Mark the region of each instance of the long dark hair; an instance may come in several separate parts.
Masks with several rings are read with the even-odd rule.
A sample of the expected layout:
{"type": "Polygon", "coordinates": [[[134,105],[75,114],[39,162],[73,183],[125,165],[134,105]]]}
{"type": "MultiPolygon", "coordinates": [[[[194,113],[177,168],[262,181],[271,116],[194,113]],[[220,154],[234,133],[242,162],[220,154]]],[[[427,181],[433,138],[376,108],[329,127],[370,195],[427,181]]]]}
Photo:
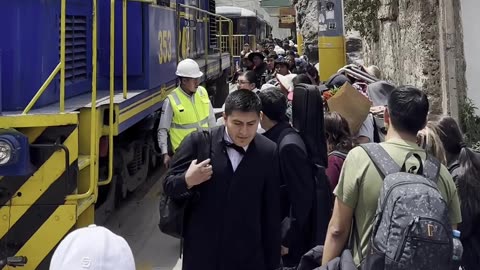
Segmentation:
{"type": "Polygon", "coordinates": [[[438,135],[443,144],[447,158],[447,163],[451,164],[456,160],[459,166],[455,169],[456,183],[461,201],[463,207],[475,212],[480,211],[480,199],[478,195],[480,191],[480,181],[479,177],[480,173],[480,155],[467,147],[463,139],[462,133],[457,123],[452,117],[446,116],[433,116],[429,122],[433,123],[440,131],[438,135]]]}
{"type": "Polygon", "coordinates": [[[341,151],[346,153],[351,150],[354,146],[353,140],[351,136],[347,120],[338,113],[336,112],[330,112],[325,114],[325,131],[328,143],[333,145],[333,150],[341,151]]]}

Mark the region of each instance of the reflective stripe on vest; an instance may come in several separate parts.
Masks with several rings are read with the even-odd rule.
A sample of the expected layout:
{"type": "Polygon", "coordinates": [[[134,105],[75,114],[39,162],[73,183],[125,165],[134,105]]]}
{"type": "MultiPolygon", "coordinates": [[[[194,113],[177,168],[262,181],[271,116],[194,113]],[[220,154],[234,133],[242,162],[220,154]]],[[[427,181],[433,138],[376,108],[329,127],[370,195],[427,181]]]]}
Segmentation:
{"type": "Polygon", "coordinates": [[[187,96],[178,86],[168,97],[173,111],[173,117],[169,132],[170,138],[174,152],[175,152],[184,138],[194,131],[208,128],[208,119],[210,112],[210,101],[207,92],[203,87],[199,86],[194,96],[194,103],[191,102],[191,97],[187,96]]]}

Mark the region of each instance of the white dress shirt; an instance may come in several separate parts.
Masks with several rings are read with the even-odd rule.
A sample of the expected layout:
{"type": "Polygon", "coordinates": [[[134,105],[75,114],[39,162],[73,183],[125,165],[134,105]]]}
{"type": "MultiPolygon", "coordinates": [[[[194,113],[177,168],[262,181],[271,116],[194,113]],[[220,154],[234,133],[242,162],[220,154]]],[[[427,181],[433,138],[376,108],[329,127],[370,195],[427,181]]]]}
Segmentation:
{"type": "MultiPolygon", "coordinates": [[[[229,158],[232,165],[233,171],[235,172],[238,166],[242,160],[243,159],[243,155],[236,150],[230,147],[226,147],[226,150],[229,158]]],[[[227,142],[232,143],[233,143],[233,141],[229,135],[228,132],[227,128],[225,128],[224,140],[227,142]]],[[[242,148],[245,150],[246,152],[248,148],[248,145],[242,148]]]]}

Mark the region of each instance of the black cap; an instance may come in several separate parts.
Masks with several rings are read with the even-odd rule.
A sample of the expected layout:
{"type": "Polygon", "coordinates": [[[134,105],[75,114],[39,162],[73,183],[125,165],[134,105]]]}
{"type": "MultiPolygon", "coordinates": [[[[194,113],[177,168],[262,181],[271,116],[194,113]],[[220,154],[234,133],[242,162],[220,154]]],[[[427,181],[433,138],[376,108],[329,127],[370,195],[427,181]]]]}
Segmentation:
{"type": "Polygon", "coordinates": [[[329,88],[333,88],[337,87],[338,88],[342,86],[347,82],[349,82],[351,85],[351,81],[344,75],[339,73],[335,73],[337,74],[332,75],[327,82],[326,85],[329,88]]]}
{"type": "Polygon", "coordinates": [[[248,55],[249,60],[253,62],[253,58],[256,56],[259,56],[262,60],[266,57],[260,52],[253,52],[248,55]]]}
{"type": "Polygon", "coordinates": [[[289,64],[286,58],[284,57],[278,57],[275,61],[275,68],[277,65],[281,65],[282,64],[287,66],[288,68],[289,64]]]}

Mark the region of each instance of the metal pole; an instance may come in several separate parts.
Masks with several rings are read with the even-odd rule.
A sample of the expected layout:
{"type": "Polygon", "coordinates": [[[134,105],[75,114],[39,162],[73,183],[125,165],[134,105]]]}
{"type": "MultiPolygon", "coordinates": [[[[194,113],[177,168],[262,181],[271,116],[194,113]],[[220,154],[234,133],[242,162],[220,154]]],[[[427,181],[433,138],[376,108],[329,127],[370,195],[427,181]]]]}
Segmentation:
{"type": "Polygon", "coordinates": [[[65,64],[66,58],[65,60],[66,40],[65,42],[66,36],[66,0],[61,0],[61,24],[60,31],[61,29],[60,38],[60,93],[60,101],[59,99],[60,107],[60,113],[63,113],[65,109],[65,64]]]}
{"type": "Polygon", "coordinates": [[[123,36],[122,41],[123,47],[122,45],[123,68],[122,66],[123,84],[123,98],[127,100],[127,0],[122,0],[122,16],[123,14],[122,23],[122,32],[123,36]]]}

